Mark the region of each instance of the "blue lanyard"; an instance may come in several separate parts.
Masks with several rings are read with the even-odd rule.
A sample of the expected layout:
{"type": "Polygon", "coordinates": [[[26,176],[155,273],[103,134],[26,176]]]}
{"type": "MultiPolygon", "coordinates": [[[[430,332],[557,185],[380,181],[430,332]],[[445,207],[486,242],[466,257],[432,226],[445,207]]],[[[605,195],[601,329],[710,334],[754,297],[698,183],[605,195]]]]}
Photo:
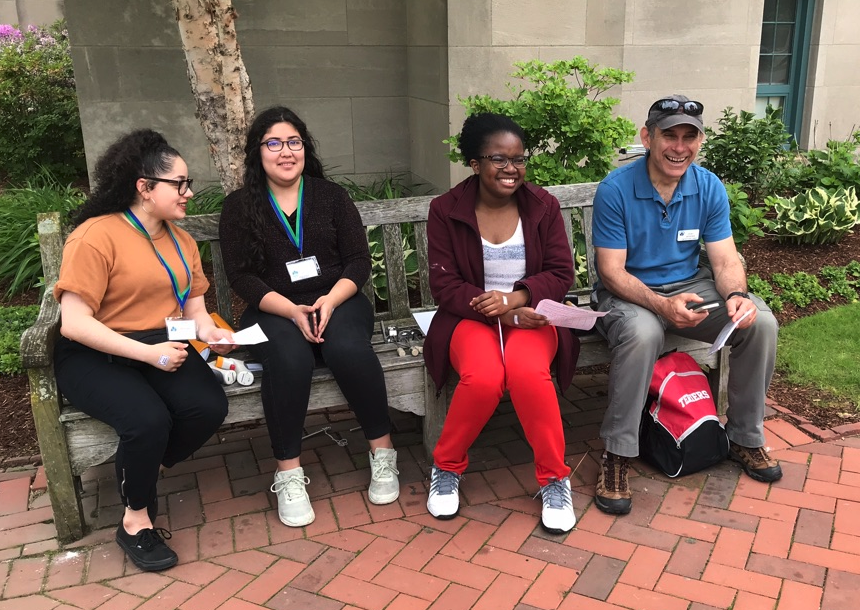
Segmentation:
{"type": "Polygon", "coordinates": [[[173,242],[177,252],[185,270],[187,279],[187,287],[180,291],[177,278],[174,272],[158,250],[148,232],[139,220],[130,209],[123,212],[127,220],[143,235],[149,240],[157,257],[167,272],[169,277],[174,295],[179,305],[180,311],[180,318],[183,314],[184,308],[190,294],[191,288],[191,276],[189,268],[180,246],[168,224],[165,220],[165,227],[173,242]]]}
{"type": "Polygon", "coordinates": [[[295,232],[291,227],[286,215],[280,207],[271,189],[267,189],[270,203],[276,215],[285,229],[289,238],[299,251],[299,256],[302,257],[303,245],[303,224],[302,220],[303,214],[303,175],[300,179],[297,208],[296,213],[296,227],[295,232]]]}

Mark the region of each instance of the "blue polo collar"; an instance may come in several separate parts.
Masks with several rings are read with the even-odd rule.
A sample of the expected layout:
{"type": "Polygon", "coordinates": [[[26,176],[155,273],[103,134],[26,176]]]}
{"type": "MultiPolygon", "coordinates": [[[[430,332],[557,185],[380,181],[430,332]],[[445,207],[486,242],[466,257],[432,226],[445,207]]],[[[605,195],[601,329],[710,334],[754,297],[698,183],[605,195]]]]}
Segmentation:
{"type": "MultiPolygon", "coordinates": [[[[640,199],[652,199],[657,201],[661,201],[661,197],[651,182],[647,169],[647,163],[650,152],[636,162],[636,167],[634,167],[634,184],[635,196],[640,199]]],[[[698,194],[698,183],[691,171],[691,165],[681,178],[673,196],[673,201],[677,200],[682,197],[698,194]]],[[[665,202],[668,204],[672,202],[665,202]]]]}

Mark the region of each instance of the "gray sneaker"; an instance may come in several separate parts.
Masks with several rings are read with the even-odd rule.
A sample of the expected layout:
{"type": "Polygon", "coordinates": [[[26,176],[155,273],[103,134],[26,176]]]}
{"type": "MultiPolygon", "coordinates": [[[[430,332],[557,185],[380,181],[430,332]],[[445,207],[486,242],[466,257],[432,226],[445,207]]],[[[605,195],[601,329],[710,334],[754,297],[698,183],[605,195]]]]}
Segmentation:
{"type": "Polygon", "coordinates": [[[369,501],[374,504],[381,505],[392,503],[399,497],[400,489],[398,476],[399,472],[396,467],[397,453],[395,449],[377,448],[375,454],[370,451],[369,456],[371,471],[371,479],[368,491],[369,501]]]}
{"type": "Polygon", "coordinates": [[[292,527],[301,527],[313,523],[315,515],[305,488],[310,481],[304,474],[302,466],[288,471],[277,471],[270,490],[277,495],[279,519],[286,525],[292,527]]]}

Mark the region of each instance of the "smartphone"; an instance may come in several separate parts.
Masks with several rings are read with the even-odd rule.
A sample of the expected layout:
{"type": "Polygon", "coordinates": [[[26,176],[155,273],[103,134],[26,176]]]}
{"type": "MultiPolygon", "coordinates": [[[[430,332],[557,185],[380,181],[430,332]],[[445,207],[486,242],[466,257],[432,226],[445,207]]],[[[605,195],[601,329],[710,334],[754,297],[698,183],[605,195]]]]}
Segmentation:
{"type": "Polygon", "coordinates": [[[709,301],[698,303],[688,303],[687,308],[695,313],[698,313],[715,309],[722,306],[722,302],[717,300],[713,301],[709,301]]]}

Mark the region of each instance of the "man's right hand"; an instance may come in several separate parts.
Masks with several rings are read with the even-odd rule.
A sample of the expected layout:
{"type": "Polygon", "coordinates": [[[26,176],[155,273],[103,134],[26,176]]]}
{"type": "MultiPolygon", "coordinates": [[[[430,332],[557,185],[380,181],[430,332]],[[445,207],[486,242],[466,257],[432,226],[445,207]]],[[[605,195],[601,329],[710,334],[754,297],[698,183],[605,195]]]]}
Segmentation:
{"type": "Polygon", "coordinates": [[[687,308],[688,303],[694,302],[697,303],[704,301],[697,293],[681,293],[670,297],[664,297],[661,311],[657,312],[672,326],[676,328],[688,328],[695,327],[709,315],[707,311],[695,312],[687,308]]]}

